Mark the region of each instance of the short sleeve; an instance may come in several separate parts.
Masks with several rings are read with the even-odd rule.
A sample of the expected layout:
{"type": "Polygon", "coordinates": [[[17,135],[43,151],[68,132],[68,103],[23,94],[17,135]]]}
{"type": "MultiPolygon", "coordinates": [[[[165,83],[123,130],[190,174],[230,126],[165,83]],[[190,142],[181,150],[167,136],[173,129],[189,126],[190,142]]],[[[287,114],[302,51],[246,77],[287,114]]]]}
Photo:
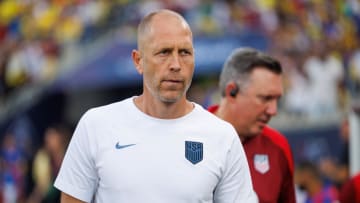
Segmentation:
{"type": "Polygon", "coordinates": [[[94,140],[95,138],[89,135],[89,132],[87,126],[91,125],[86,123],[89,121],[86,113],[80,120],[76,128],[67,150],[58,175],[54,184],[54,186],[63,192],[80,200],[87,202],[91,201],[95,192],[98,182],[98,176],[96,171],[94,157],[94,152],[90,150],[96,149],[94,140]]]}
{"type": "Polygon", "coordinates": [[[236,138],[234,138],[230,149],[228,150],[226,160],[226,164],[223,175],[214,193],[214,203],[236,203],[241,202],[254,203],[258,202],[257,196],[253,189],[248,163],[242,146],[240,140],[237,136],[236,138]]]}

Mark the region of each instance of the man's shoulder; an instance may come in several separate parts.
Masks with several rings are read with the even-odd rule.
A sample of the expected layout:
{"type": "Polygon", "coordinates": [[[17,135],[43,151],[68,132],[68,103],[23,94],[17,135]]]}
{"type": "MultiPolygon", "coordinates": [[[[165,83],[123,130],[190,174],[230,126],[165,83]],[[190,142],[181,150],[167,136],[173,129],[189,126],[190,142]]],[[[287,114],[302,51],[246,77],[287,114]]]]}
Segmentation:
{"type": "Polygon", "coordinates": [[[210,106],[205,110],[206,114],[209,114],[209,118],[210,117],[214,118],[214,121],[222,123],[227,125],[230,124],[232,126],[231,124],[215,115],[215,113],[219,107],[218,105],[213,105],[211,106],[210,106]]]}
{"type": "Polygon", "coordinates": [[[267,138],[272,142],[279,145],[279,147],[284,148],[290,148],[287,138],[277,130],[269,126],[265,126],[263,130],[262,135],[263,136],[267,138]]]}
{"type": "Polygon", "coordinates": [[[131,98],[126,98],[128,99],[121,100],[116,102],[110,103],[95,107],[92,108],[88,111],[95,112],[110,112],[119,108],[125,108],[131,105],[131,98]]]}
{"type": "Polygon", "coordinates": [[[205,121],[210,122],[213,124],[226,125],[226,126],[231,125],[231,124],[216,116],[213,112],[209,111],[209,109],[206,109],[199,104],[196,104],[195,102],[195,106],[197,109],[198,115],[201,116],[202,119],[208,119],[205,121]]]}
{"type": "Polygon", "coordinates": [[[282,151],[286,158],[289,163],[289,168],[290,166],[291,171],[293,171],[293,161],[291,148],[288,141],[286,137],[277,130],[270,127],[271,126],[266,126],[263,131],[261,137],[262,135],[265,139],[266,138],[282,151]]]}
{"type": "Polygon", "coordinates": [[[225,138],[227,135],[231,135],[232,138],[236,138],[238,137],[236,132],[234,128],[229,122],[225,121],[214,114],[210,112],[199,104],[194,104],[196,105],[197,117],[197,121],[201,121],[201,125],[202,129],[205,129],[212,132],[212,134],[222,136],[220,137],[225,138]]]}
{"type": "Polygon", "coordinates": [[[115,102],[100,106],[90,108],[84,113],[82,117],[87,120],[90,119],[94,118],[97,120],[99,120],[99,118],[106,117],[111,117],[111,115],[122,115],[122,114],[118,112],[124,112],[126,109],[127,113],[131,104],[131,98],[130,98],[115,102]]]}

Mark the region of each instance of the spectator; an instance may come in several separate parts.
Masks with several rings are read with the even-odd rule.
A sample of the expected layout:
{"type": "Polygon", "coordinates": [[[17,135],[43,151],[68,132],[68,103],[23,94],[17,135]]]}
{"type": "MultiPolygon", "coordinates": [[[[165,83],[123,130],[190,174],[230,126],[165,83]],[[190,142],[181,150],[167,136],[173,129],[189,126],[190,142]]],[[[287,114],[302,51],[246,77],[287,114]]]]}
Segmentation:
{"type": "Polygon", "coordinates": [[[349,121],[347,117],[345,117],[341,122],[339,131],[339,135],[342,142],[341,145],[341,149],[340,154],[338,158],[327,157],[323,157],[320,161],[319,165],[320,169],[320,172],[324,175],[324,179],[325,178],[333,184],[339,189],[340,189],[345,182],[349,179],[349,143],[349,121]]]}
{"type": "Polygon", "coordinates": [[[322,177],[316,165],[308,161],[304,161],[299,163],[296,169],[295,176],[295,182],[301,190],[305,191],[307,196],[305,203],[332,203],[338,201],[338,191],[334,185],[328,184],[324,184],[322,177]]]}
{"type": "Polygon", "coordinates": [[[53,187],[53,183],[57,175],[61,165],[67,146],[68,142],[70,138],[70,132],[68,128],[63,125],[54,125],[47,128],[44,137],[45,142],[43,147],[39,149],[35,156],[32,170],[33,174],[34,188],[30,197],[27,203],[49,203],[60,202],[60,191],[53,187]]]}
{"type": "Polygon", "coordinates": [[[344,73],[343,74],[344,69],[341,61],[336,57],[322,44],[318,42],[313,46],[314,54],[307,58],[304,65],[304,70],[309,79],[310,86],[309,93],[312,99],[310,100],[311,104],[310,109],[308,109],[308,113],[311,118],[319,118],[325,115],[333,115],[339,111],[339,94],[338,90],[341,83],[343,81],[344,73]]]}
{"type": "Polygon", "coordinates": [[[25,189],[25,184],[26,164],[24,156],[19,147],[17,146],[14,135],[9,131],[4,137],[1,152],[1,179],[0,186],[2,195],[5,203],[10,202],[20,202],[24,201],[25,197],[24,191],[25,189]]]}
{"type": "Polygon", "coordinates": [[[354,49],[353,53],[350,57],[349,62],[349,69],[351,81],[350,82],[350,90],[354,97],[360,97],[360,46],[360,42],[357,42],[358,46],[354,49]]]}

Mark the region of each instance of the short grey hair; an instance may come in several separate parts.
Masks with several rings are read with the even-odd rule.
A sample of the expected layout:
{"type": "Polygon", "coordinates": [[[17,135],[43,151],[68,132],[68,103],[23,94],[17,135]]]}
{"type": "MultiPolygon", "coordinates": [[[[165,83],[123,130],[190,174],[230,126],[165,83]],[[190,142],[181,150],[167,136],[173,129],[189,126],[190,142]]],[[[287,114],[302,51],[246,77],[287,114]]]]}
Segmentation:
{"type": "Polygon", "coordinates": [[[227,84],[231,82],[235,82],[239,87],[240,92],[246,85],[249,80],[249,76],[253,70],[259,68],[263,68],[268,70],[276,74],[282,74],[282,69],[281,65],[279,61],[264,53],[253,48],[247,47],[242,48],[238,48],[232,51],[230,55],[226,60],[223,66],[220,76],[219,82],[219,86],[222,96],[225,96],[225,89],[227,84]]]}

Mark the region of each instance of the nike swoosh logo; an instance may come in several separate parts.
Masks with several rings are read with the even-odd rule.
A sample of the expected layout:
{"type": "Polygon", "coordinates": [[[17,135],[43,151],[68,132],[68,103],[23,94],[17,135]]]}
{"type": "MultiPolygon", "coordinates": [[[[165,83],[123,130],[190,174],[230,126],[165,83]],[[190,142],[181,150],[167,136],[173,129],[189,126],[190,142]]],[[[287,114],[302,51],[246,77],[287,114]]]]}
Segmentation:
{"type": "Polygon", "coordinates": [[[120,145],[118,141],[115,146],[116,149],[121,149],[135,145],[137,144],[130,144],[124,145],[120,145]]]}

